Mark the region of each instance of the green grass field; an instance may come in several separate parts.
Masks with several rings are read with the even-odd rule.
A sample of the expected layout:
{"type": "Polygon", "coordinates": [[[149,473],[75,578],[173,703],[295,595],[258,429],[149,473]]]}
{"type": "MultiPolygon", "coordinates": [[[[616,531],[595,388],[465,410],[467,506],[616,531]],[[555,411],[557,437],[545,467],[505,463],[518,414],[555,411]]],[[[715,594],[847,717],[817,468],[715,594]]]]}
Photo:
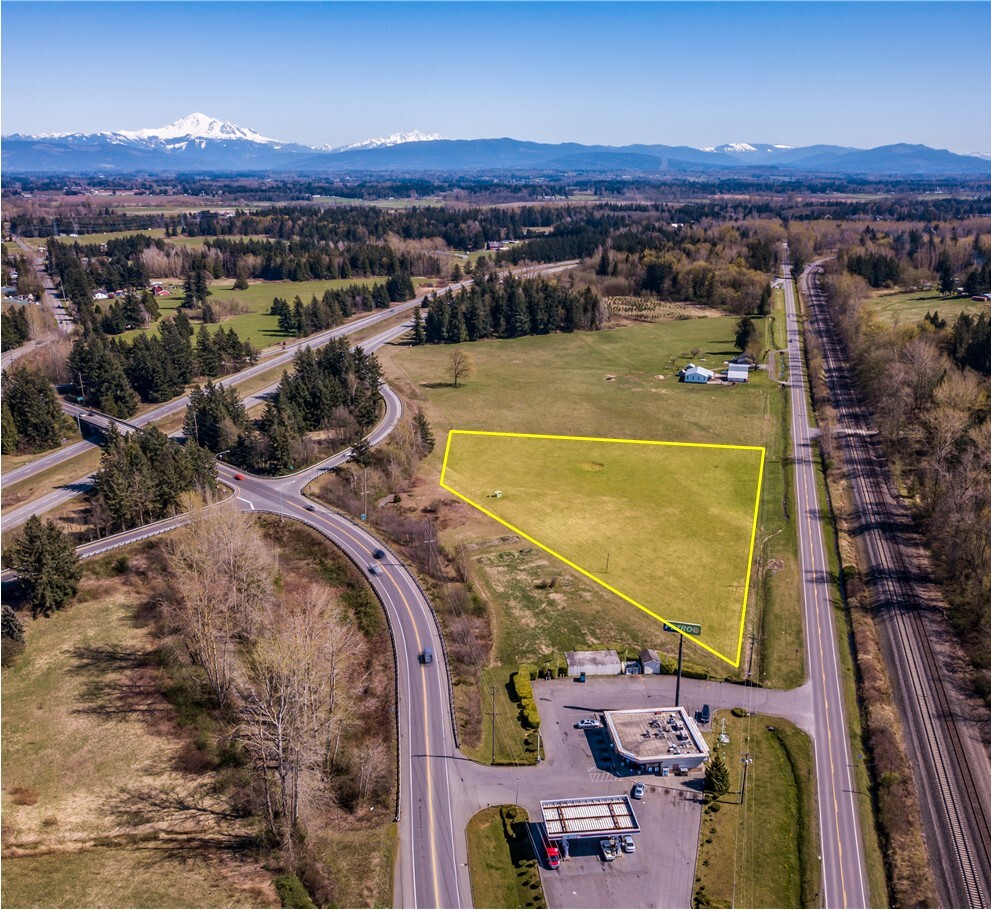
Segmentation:
{"type": "MultiPolygon", "coordinates": [[[[676,369],[690,359],[714,368],[734,354],[732,316],[628,326],[594,333],[561,334],[462,345],[475,361],[475,375],[455,390],[449,376],[450,346],[388,346],[379,353],[388,377],[430,420],[440,445],[422,465],[410,503],[425,506],[438,498],[438,483],[447,431],[453,428],[767,446],[766,479],[757,545],[768,539],[775,574],[766,596],[775,598],[775,643],[762,676],[769,684],[799,684],[803,677],[801,631],[792,538],[783,534],[785,489],[790,466],[784,396],[765,371],[754,372],[748,384],[734,387],[690,386],[676,382],[676,369]]],[[[465,504],[449,497],[453,504],[441,524],[440,539],[451,551],[463,540],[474,555],[476,581],[492,606],[494,637],[492,664],[512,666],[527,660],[538,664],[565,650],[593,646],[648,646],[670,655],[678,650],[675,636],[663,633],[658,622],[465,504]]],[[[689,642],[685,659],[708,667],[716,675],[727,675],[728,664],[689,642]]],[[[756,580],[751,586],[751,617],[757,591],[756,580]]],[[[772,322],[764,321],[769,339],[772,322]]]]}
{"type": "Polygon", "coordinates": [[[761,450],[649,444],[455,433],[449,437],[446,469],[441,481],[445,487],[498,519],[659,619],[700,623],[704,629],[699,641],[734,665],[738,663],[745,586],[747,582],[754,513],[763,459],[761,450]]]}
{"type": "MultiPolygon", "coordinates": [[[[278,329],[278,317],[269,313],[273,298],[282,297],[291,303],[297,294],[306,305],[315,294],[319,299],[327,289],[335,289],[356,284],[371,286],[384,282],[383,278],[345,279],[299,282],[283,281],[272,282],[252,281],[246,290],[233,290],[233,278],[211,281],[211,302],[235,300],[247,306],[250,312],[227,319],[221,323],[208,326],[209,331],[215,331],[221,324],[226,330],[234,329],[241,339],[249,341],[259,349],[290,339],[278,329]]],[[[163,319],[172,316],[182,303],[181,281],[166,281],[166,286],[178,285],[177,291],[171,296],[158,298],[158,303],[163,319]]],[[[128,341],[144,332],[156,330],[154,325],[148,328],[123,333],[120,337],[128,341]]],[[[199,321],[194,319],[194,327],[198,327],[199,321]]]]}
{"type": "Polygon", "coordinates": [[[945,319],[951,326],[961,312],[965,312],[976,315],[983,311],[991,314],[991,310],[986,303],[971,300],[970,297],[953,296],[943,297],[936,290],[898,293],[884,292],[876,293],[869,301],[870,308],[884,321],[892,324],[899,323],[913,324],[923,319],[926,313],[938,311],[941,318],[945,319]]]}
{"type": "Polygon", "coordinates": [[[770,908],[815,906],[820,879],[819,842],[811,739],[788,721],[762,716],[735,718],[728,712],[716,712],[712,733],[706,737],[713,749],[724,718],[730,742],[720,747],[730,775],[730,792],[704,810],[701,827],[694,906],[770,908]],[[747,752],[753,760],[748,769],[745,800],[741,806],[742,767],[741,758],[747,752]]]}
{"type": "Polygon", "coordinates": [[[469,820],[466,833],[473,906],[481,908],[541,908],[546,906],[532,845],[526,829],[528,818],[527,811],[517,806],[494,806],[481,810],[469,820]],[[503,812],[515,813],[508,825],[512,834],[507,834],[507,824],[503,819],[503,812]]]}

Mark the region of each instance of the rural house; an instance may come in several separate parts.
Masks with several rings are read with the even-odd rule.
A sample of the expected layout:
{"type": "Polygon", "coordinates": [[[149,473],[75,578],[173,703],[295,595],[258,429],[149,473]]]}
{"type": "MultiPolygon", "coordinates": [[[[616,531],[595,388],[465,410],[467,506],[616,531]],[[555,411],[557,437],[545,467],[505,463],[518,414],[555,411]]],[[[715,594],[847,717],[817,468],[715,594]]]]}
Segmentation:
{"type": "Polygon", "coordinates": [[[741,364],[730,363],[727,370],[726,379],[730,382],[747,382],[749,378],[749,369],[747,365],[741,364]]]}
{"type": "Polygon", "coordinates": [[[682,372],[682,378],[684,382],[691,383],[699,383],[704,384],[709,382],[715,375],[713,371],[700,367],[690,363],[682,372]]]}

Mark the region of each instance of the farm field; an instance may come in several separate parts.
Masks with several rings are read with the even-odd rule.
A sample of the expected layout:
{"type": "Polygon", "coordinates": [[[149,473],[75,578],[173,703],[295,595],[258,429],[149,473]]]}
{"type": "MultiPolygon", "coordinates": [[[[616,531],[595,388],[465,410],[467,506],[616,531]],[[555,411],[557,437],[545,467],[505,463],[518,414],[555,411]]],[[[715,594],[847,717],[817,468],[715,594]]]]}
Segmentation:
{"type": "Polygon", "coordinates": [[[440,480],[444,488],[514,529],[659,620],[698,622],[704,629],[698,640],[735,667],[739,663],[744,599],[749,576],[750,552],[764,452],[757,448],[725,448],[621,442],[596,439],[477,435],[457,432],[449,434],[446,466],[440,480]]]}
{"type": "MultiPolygon", "coordinates": [[[[565,651],[583,647],[654,648],[669,656],[677,652],[677,637],[663,632],[658,622],[453,496],[440,499],[439,478],[448,430],[455,429],[649,439],[768,447],[756,552],[763,552],[774,576],[764,585],[753,579],[748,617],[767,611],[777,630],[768,641],[761,679],[772,685],[799,685],[804,676],[800,615],[798,608],[793,534],[783,534],[785,502],[790,494],[786,398],[766,371],[756,371],[746,385],[692,387],[676,382],[676,369],[690,359],[715,368],[734,355],[732,316],[625,326],[594,333],[559,334],[461,345],[475,362],[474,375],[455,390],[448,375],[452,346],[388,346],[378,353],[389,381],[429,418],[439,444],[422,464],[407,502],[419,508],[442,502],[440,539],[451,552],[463,542],[472,555],[476,582],[490,603],[494,636],[491,665],[512,667],[524,662],[557,664],[565,651]]],[[[686,641],[685,660],[721,677],[732,668],[705,650],[686,641]]],[[[778,346],[771,319],[764,321],[767,347],[778,346]]],[[[775,313],[782,307],[780,293],[775,296],[775,313]]],[[[674,618],[693,622],[690,615],[674,618]]]]}
{"type": "MultiPolygon", "coordinates": [[[[226,319],[222,323],[209,325],[207,330],[214,331],[222,325],[227,330],[234,329],[242,340],[248,340],[259,350],[289,338],[278,330],[278,317],[269,313],[273,298],[282,297],[291,303],[297,294],[307,304],[313,295],[320,297],[326,290],[361,284],[371,287],[386,280],[382,278],[321,280],[301,282],[281,281],[273,282],[251,281],[247,290],[233,290],[233,279],[227,278],[210,282],[212,293],[211,302],[235,300],[249,308],[249,312],[226,319]]],[[[176,290],[171,296],[157,298],[162,318],[170,318],[182,304],[183,296],[180,280],[166,279],[165,287],[175,286],[176,290]]],[[[156,329],[152,326],[123,333],[120,337],[128,342],[138,335],[156,329]]],[[[193,320],[194,327],[198,328],[199,320],[193,320]]]]}
{"type": "Polygon", "coordinates": [[[941,318],[945,319],[950,326],[962,311],[977,316],[981,311],[991,315],[991,310],[986,303],[977,302],[966,296],[942,296],[936,291],[896,292],[877,292],[869,301],[870,308],[884,321],[890,323],[906,323],[913,324],[923,319],[926,313],[938,311],[941,318]]]}

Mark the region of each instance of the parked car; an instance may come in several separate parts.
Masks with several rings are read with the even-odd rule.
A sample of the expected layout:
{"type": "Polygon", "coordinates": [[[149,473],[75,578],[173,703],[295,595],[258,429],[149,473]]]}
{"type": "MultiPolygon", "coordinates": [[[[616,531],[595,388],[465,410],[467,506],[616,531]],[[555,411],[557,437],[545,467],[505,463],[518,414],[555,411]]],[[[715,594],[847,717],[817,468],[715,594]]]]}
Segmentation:
{"type": "Polygon", "coordinates": [[[610,862],[616,859],[618,855],[618,850],[615,838],[605,838],[600,841],[600,847],[604,862],[610,862]]]}
{"type": "Polygon", "coordinates": [[[645,786],[641,783],[637,782],[639,783],[635,783],[632,789],[631,794],[634,799],[643,799],[645,794],[645,786]]]}
{"type": "Polygon", "coordinates": [[[702,724],[709,724],[711,715],[710,712],[710,707],[708,704],[704,704],[699,715],[699,719],[702,724]]]}
{"type": "Polygon", "coordinates": [[[589,718],[582,718],[576,723],[576,727],[580,729],[593,728],[601,727],[601,723],[596,717],[591,717],[589,718]]]}
{"type": "Polygon", "coordinates": [[[636,849],[636,846],[632,836],[628,834],[620,836],[620,842],[623,853],[634,853],[636,849]]]}
{"type": "Polygon", "coordinates": [[[427,647],[422,650],[421,660],[424,665],[433,663],[433,653],[431,648],[427,647]]]}

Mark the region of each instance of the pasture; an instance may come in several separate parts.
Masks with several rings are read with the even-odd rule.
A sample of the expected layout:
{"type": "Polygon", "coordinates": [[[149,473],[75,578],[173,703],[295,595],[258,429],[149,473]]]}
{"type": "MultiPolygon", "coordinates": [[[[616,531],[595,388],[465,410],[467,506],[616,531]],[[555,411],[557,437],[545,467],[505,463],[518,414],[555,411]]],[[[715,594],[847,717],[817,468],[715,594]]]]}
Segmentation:
{"type": "MultiPolygon", "coordinates": [[[[651,647],[669,655],[677,651],[677,640],[649,616],[452,496],[438,500],[438,484],[447,434],[452,429],[643,439],[766,447],[768,451],[757,543],[758,551],[770,539],[765,556],[775,560],[768,585],[751,584],[750,616],[773,613],[775,636],[760,677],[771,684],[799,684],[804,676],[792,533],[783,533],[785,503],[790,495],[786,398],[764,370],[754,372],[744,386],[691,386],[677,382],[676,369],[689,360],[716,369],[737,352],[733,349],[734,317],[718,317],[632,325],[590,333],[558,334],[460,345],[474,359],[474,374],[456,390],[450,380],[449,364],[453,346],[388,346],[378,352],[389,380],[430,420],[439,444],[420,469],[409,503],[424,507],[441,502],[440,539],[452,552],[462,541],[473,555],[476,581],[491,605],[494,636],[491,664],[511,666],[525,660],[539,664],[566,650],[584,647],[651,647]]],[[[729,669],[726,663],[688,641],[685,658],[723,676],[729,669]]],[[[772,319],[763,320],[769,347],[783,341],[772,319]]],[[[675,482],[659,474],[657,486],[678,496],[675,482]]],[[[783,310],[781,293],[775,296],[775,314],[783,310]]],[[[692,615],[677,615],[671,618],[697,622],[692,615]]]]}
{"type": "Polygon", "coordinates": [[[933,290],[907,292],[880,292],[871,297],[868,304],[881,320],[890,324],[913,324],[922,320],[927,312],[937,312],[951,326],[962,311],[976,316],[983,311],[991,315],[991,310],[986,303],[974,301],[968,296],[943,296],[933,290]]]}
{"type": "Polygon", "coordinates": [[[750,551],[764,451],[754,448],[718,448],[579,438],[549,438],[451,433],[441,482],[445,489],[519,533],[654,618],[702,624],[701,643],[735,666],[739,661],[743,607],[749,575],[750,551]]]}
{"type": "MultiPolygon", "coordinates": [[[[247,290],[233,290],[233,279],[226,278],[209,282],[212,294],[210,302],[215,305],[219,301],[232,301],[247,308],[247,312],[225,319],[222,323],[208,325],[208,330],[215,331],[221,324],[226,330],[234,329],[242,340],[249,340],[258,350],[291,338],[279,330],[278,317],[269,313],[274,297],[281,297],[292,303],[295,296],[299,295],[304,304],[309,303],[312,296],[321,297],[325,291],[360,284],[370,287],[383,282],[385,278],[320,280],[300,282],[282,281],[250,281],[247,290]]],[[[169,279],[164,282],[166,287],[175,287],[175,292],[168,297],[157,298],[162,318],[172,317],[183,301],[182,281],[169,279]]],[[[129,341],[141,333],[156,330],[154,325],[124,333],[119,337],[129,341]]],[[[200,320],[193,319],[194,328],[198,328],[200,320]]]]}

